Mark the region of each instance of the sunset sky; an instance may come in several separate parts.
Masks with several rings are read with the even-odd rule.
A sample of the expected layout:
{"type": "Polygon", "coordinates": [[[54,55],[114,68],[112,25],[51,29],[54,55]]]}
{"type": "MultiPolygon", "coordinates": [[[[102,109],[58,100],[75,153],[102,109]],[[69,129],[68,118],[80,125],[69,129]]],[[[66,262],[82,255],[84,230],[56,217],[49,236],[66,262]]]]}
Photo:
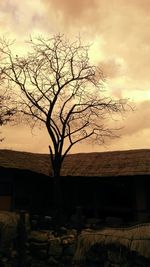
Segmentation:
{"type": "MultiPolygon", "coordinates": [[[[41,33],[44,36],[49,36],[56,33],[64,33],[68,38],[72,39],[80,35],[83,41],[92,43],[90,54],[92,61],[100,66],[107,78],[107,89],[111,95],[120,98],[128,98],[133,102],[136,110],[125,114],[120,124],[125,127],[120,131],[121,138],[112,140],[104,146],[89,145],[89,144],[76,145],[72,150],[73,153],[80,152],[118,150],[138,149],[145,148],[150,148],[150,43],[150,0],[144,0],[79,0],[6,0],[4,1],[0,0],[0,35],[16,39],[16,51],[22,54],[26,49],[26,41],[30,39],[30,35],[36,36],[41,33]]],[[[34,152],[48,153],[49,138],[45,130],[40,130],[34,129],[32,133],[30,129],[27,125],[8,126],[2,127],[2,129],[5,140],[0,144],[2,148],[34,152]]]]}

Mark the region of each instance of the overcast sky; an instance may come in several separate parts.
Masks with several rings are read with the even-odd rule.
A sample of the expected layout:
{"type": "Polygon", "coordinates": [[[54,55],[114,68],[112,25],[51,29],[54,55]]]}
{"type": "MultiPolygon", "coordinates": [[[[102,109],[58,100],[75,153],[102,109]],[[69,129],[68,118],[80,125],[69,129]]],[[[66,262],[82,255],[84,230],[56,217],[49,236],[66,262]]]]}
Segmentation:
{"type": "MultiPolygon", "coordinates": [[[[0,35],[16,39],[16,50],[22,54],[25,50],[25,41],[29,39],[31,34],[35,36],[39,34],[45,36],[57,33],[63,33],[71,39],[80,35],[83,41],[92,43],[91,57],[102,69],[107,78],[107,87],[111,95],[123,98],[127,97],[134,102],[136,110],[125,115],[121,123],[125,127],[120,131],[121,137],[118,139],[112,140],[104,146],[98,146],[87,144],[77,145],[71,152],[78,152],[116,150],[122,150],[146,148],[150,148],[150,43],[150,0],[92,0],[13,0],[0,0],[0,35]]],[[[2,128],[5,139],[1,144],[1,148],[47,153],[48,151],[49,138],[45,130],[35,130],[31,133],[29,126],[7,126],[2,128]]]]}

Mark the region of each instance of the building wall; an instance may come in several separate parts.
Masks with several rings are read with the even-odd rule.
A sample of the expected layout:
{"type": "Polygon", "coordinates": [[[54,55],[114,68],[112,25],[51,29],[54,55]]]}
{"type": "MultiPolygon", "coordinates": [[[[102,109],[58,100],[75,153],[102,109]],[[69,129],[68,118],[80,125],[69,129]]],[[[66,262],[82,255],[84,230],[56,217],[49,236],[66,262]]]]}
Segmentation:
{"type": "Polygon", "coordinates": [[[149,221],[148,220],[150,213],[150,177],[148,176],[142,176],[143,175],[135,177],[134,178],[134,207],[135,217],[134,215],[135,220],[143,222],[149,221]]]}
{"type": "Polygon", "coordinates": [[[4,211],[10,211],[12,207],[12,180],[11,176],[9,172],[7,174],[5,173],[3,168],[1,169],[0,167],[0,212],[1,210],[4,211]]]}
{"type": "MultiPolygon", "coordinates": [[[[134,219],[144,221],[150,210],[150,181],[149,177],[136,176],[126,177],[71,177],[67,177],[62,177],[61,181],[63,200],[62,206],[67,214],[71,215],[77,206],[82,206],[87,217],[97,216],[101,218],[105,218],[111,216],[121,217],[126,221],[134,219]]],[[[32,213],[38,213],[49,214],[53,208],[53,179],[42,174],[38,174],[27,170],[9,169],[2,168],[0,171],[1,175],[0,180],[0,210],[25,209],[32,213]]]]}
{"type": "Polygon", "coordinates": [[[67,177],[63,179],[62,185],[64,200],[64,205],[68,210],[74,207],[79,206],[83,207],[85,213],[88,217],[92,217],[97,216],[102,218],[106,218],[107,216],[122,217],[127,220],[131,219],[133,212],[133,182],[126,177],[115,178],[111,177],[110,178],[90,177],[67,177]]]}
{"type": "Polygon", "coordinates": [[[6,196],[8,195],[4,196],[0,196],[0,211],[10,211],[11,209],[12,197],[10,195],[6,196]]]}
{"type": "Polygon", "coordinates": [[[52,182],[50,178],[42,174],[40,174],[26,170],[14,169],[4,168],[0,168],[0,209],[7,210],[26,210],[30,212],[37,213],[47,212],[47,211],[52,205],[52,182]]]}

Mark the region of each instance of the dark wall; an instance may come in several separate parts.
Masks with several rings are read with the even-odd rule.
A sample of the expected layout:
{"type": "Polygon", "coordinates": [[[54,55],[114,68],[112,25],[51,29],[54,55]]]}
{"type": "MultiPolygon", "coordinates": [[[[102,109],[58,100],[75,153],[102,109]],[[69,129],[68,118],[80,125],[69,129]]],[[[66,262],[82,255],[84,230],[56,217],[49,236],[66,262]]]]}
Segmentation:
{"type": "Polygon", "coordinates": [[[147,176],[143,177],[144,186],[146,197],[146,204],[147,210],[150,214],[150,176],[147,176]]]}
{"type": "Polygon", "coordinates": [[[133,197],[134,199],[133,192],[133,179],[128,177],[115,177],[117,178],[111,177],[107,178],[91,177],[63,177],[62,184],[64,200],[64,204],[65,208],[71,212],[75,206],[79,206],[83,207],[85,212],[87,216],[91,217],[96,215],[100,217],[115,216],[127,217],[131,217],[133,212],[133,202],[134,204],[133,197]]]}
{"type": "Polygon", "coordinates": [[[2,196],[6,190],[9,191],[12,196],[12,208],[13,210],[24,209],[34,213],[45,213],[49,210],[52,205],[53,193],[53,186],[52,179],[49,177],[45,175],[26,170],[3,168],[1,168],[0,171],[1,174],[0,179],[0,184],[2,185],[0,193],[2,196]],[[4,180],[5,182],[5,186],[3,186],[4,180]]]}
{"type": "MultiPolygon", "coordinates": [[[[61,184],[63,196],[63,208],[66,213],[70,215],[74,212],[76,207],[79,206],[83,207],[84,212],[87,217],[99,216],[101,218],[112,216],[122,217],[128,220],[132,217],[135,207],[135,185],[138,179],[144,179],[144,186],[146,194],[147,207],[150,209],[150,181],[149,177],[136,176],[120,177],[106,177],[102,178],[98,177],[76,177],[69,176],[61,178],[61,184]]],[[[12,209],[25,209],[33,213],[37,213],[50,214],[53,209],[53,178],[45,175],[26,170],[3,168],[0,169],[0,195],[4,195],[8,193],[12,195],[12,209]]]]}

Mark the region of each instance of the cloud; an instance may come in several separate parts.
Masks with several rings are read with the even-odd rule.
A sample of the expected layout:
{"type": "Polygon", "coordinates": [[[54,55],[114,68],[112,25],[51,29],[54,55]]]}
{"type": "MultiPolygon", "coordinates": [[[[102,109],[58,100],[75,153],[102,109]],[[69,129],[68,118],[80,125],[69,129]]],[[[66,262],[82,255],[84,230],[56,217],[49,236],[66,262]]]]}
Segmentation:
{"type": "Polygon", "coordinates": [[[45,128],[41,128],[43,129],[41,130],[37,128],[33,128],[33,133],[28,125],[22,125],[24,124],[20,125],[12,126],[8,125],[1,127],[2,135],[5,139],[4,140],[1,144],[1,149],[9,149],[23,151],[47,153],[49,153],[49,147],[48,149],[49,143],[49,137],[47,133],[45,128]]]}
{"type": "Polygon", "coordinates": [[[111,59],[106,59],[102,61],[100,61],[98,65],[99,65],[100,69],[102,70],[105,77],[110,79],[111,77],[111,79],[122,75],[123,73],[123,69],[121,64],[117,59],[113,59],[109,58],[111,59]]]}
{"type": "MultiPolygon", "coordinates": [[[[149,17],[150,4],[150,0],[115,0],[111,1],[101,0],[34,0],[24,0],[20,1],[16,0],[0,0],[0,29],[1,35],[4,33],[9,34],[11,38],[16,38],[17,42],[16,47],[24,52],[25,48],[24,41],[28,39],[30,34],[34,35],[40,33],[44,35],[61,32],[69,36],[71,40],[80,34],[81,38],[84,42],[93,42],[92,51],[90,55],[93,62],[99,65],[108,79],[108,86],[110,89],[109,93],[118,98],[125,97],[136,99],[137,103],[136,111],[129,113],[121,124],[126,125],[121,133],[122,137],[117,141],[111,142],[109,149],[114,148],[119,148],[132,147],[146,145],[150,147],[150,143],[148,134],[150,133],[150,123],[148,119],[150,115],[149,101],[150,97],[150,81],[149,77],[150,73],[150,30],[150,15],[149,17]]],[[[22,148],[26,150],[42,150],[39,140],[28,135],[27,140],[23,133],[28,130],[21,130],[19,135],[18,128],[14,131],[9,127],[6,140],[10,145],[14,145],[17,149],[22,148]],[[10,131],[19,138],[14,140],[10,139],[10,131]],[[22,135],[22,142],[19,141],[22,135]]],[[[47,147],[47,142],[41,145],[47,147]]],[[[92,150],[102,149],[97,147],[92,150]]]]}
{"type": "Polygon", "coordinates": [[[150,132],[150,120],[148,119],[150,116],[150,100],[148,101],[144,101],[136,105],[135,111],[131,112],[128,113],[124,121],[124,125],[125,125],[124,129],[122,131],[122,135],[127,135],[131,136],[132,135],[141,133],[145,130],[149,130],[150,132]]]}
{"type": "MultiPolygon", "coordinates": [[[[74,146],[70,153],[72,153],[96,151],[119,150],[135,149],[140,148],[150,148],[150,119],[149,121],[150,113],[150,101],[145,101],[137,105],[135,112],[130,111],[130,112],[125,114],[123,121],[119,120],[117,127],[124,126],[122,130],[117,133],[120,134],[120,138],[108,140],[104,146],[102,145],[100,146],[98,145],[82,143],[74,146]]],[[[11,126],[7,125],[9,126],[2,127],[2,133],[5,138],[1,145],[1,148],[4,148],[17,150],[34,152],[49,153],[48,149],[49,141],[49,137],[45,129],[40,130],[35,128],[32,135],[31,130],[27,125],[22,126],[16,125],[18,126],[11,126]]]]}
{"type": "Polygon", "coordinates": [[[146,129],[141,132],[136,133],[133,135],[129,135],[127,136],[121,135],[120,138],[112,140],[111,141],[111,142],[103,147],[102,146],[98,149],[98,147],[96,151],[107,151],[123,150],[140,149],[146,149],[150,148],[150,137],[149,139],[150,133],[150,129],[146,129]]]}
{"type": "Polygon", "coordinates": [[[47,19],[44,13],[44,8],[40,0],[31,0],[33,1],[28,0],[24,1],[10,0],[6,0],[1,3],[1,7],[0,12],[1,22],[0,28],[1,33],[6,33],[12,35],[18,39],[27,39],[28,36],[32,33],[38,29],[39,32],[44,32],[44,29],[48,27],[47,19]],[[6,27],[2,27],[1,25],[3,25],[6,27]]]}
{"type": "MultiPolygon", "coordinates": [[[[84,40],[89,38],[89,40],[97,41],[97,36],[99,36],[103,42],[99,49],[103,55],[104,63],[104,69],[106,66],[106,61],[111,61],[112,58],[119,58],[123,60],[127,67],[126,70],[126,75],[134,85],[136,80],[140,90],[141,88],[141,84],[146,82],[144,80],[149,80],[150,66],[150,48],[149,44],[150,40],[150,19],[149,12],[150,4],[149,0],[134,0],[130,1],[122,0],[107,1],[103,0],[93,0],[95,1],[85,0],[81,1],[77,0],[54,0],[56,1],[48,0],[43,0],[42,2],[45,6],[47,10],[47,17],[52,24],[57,24],[56,29],[65,32],[76,35],[79,31],[84,40]]],[[[111,74],[109,70],[109,75],[120,75],[119,71],[111,74]]],[[[150,81],[147,85],[150,86],[150,81]]]]}
{"type": "Polygon", "coordinates": [[[64,21],[69,21],[71,24],[71,21],[75,22],[83,19],[85,15],[89,15],[93,12],[95,12],[95,11],[98,6],[98,1],[96,0],[90,1],[92,0],[81,0],[83,1],[77,0],[62,0],[64,1],[58,0],[53,1],[49,0],[43,0],[43,2],[51,9],[52,7],[55,11],[56,12],[61,12],[62,16],[64,21]]]}
{"type": "MultiPolygon", "coordinates": [[[[21,1],[15,0],[7,0],[5,1],[1,1],[0,20],[0,28],[1,32],[12,33],[20,42],[20,39],[27,39],[30,34],[36,34],[40,33],[47,34],[55,32],[63,32],[70,35],[76,36],[80,33],[83,40],[91,40],[96,43],[98,39],[102,41],[102,43],[99,47],[99,54],[95,55],[98,57],[102,54],[103,58],[98,58],[104,62],[104,70],[106,67],[108,61],[112,66],[112,57],[115,61],[119,58],[127,65],[126,74],[133,84],[137,81],[140,90],[141,88],[141,84],[146,82],[144,80],[149,80],[150,66],[150,45],[149,47],[150,35],[149,29],[150,27],[150,21],[149,12],[150,4],[149,0],[134,0],[130,1],[122,0],[107,1],[103,0],[81,0],[83,1],[75,0],[25,0],[21,1]]],[[[107,66],[107,70],[110,77],[113,78],[120,75],[119,71],[107,66]]],[[[150,85],[149,81],[148,86],[150,85]]]]}

